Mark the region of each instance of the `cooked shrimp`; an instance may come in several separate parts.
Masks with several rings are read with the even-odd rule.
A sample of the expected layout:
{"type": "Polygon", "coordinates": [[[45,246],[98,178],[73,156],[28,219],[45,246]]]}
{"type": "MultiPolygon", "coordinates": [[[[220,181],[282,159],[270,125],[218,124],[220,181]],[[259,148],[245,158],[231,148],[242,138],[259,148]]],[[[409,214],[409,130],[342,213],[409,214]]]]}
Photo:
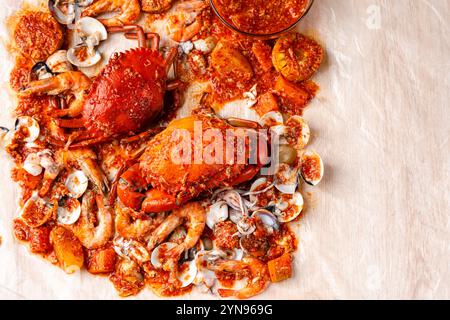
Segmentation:
{"type": "Polygon", "coordinates": [[[115,212],[116,212],[115,225],[117,233],[121,236],[125,238],[131,238],[140,239],[144,238],[154,231],[160,224],[164,221],[165,217],[163,214],[157,214],[154,218],[142,219],[133,219],[134,215],[132,209],[125,207],[121,204],[117,204],[115,212]]]}
{"type": "Polygon", "coordinates": [[[148,245],[149,252],[150,251],[167,238],[173,230],[174,230],[186,220],[187,229],[187,234],[183,242],[175,247],[167,251],[165,255],[167,259],[163,266],[163,270],[170,271],[170,283],[178,283],[177,275],[178,269],[178,262],[182,253],[187,250],[195,246],[199,239],[204,229],[206,220],[206,210],[199,202],[191,202],[179,209],[173,211],[171,215],[157,228],[149,240],[148,245]]]}
{"type": "Polygon", "coordinates": [[[61,110],[57,113],[57,116],[64,117],[64,116],[75,117],[81,114],[86,96],[86,91],[91,87],[91,79],[79,71],[70,71],[62,73],[50,78],[34,81],[30,83],[24,88],[20,92],[21,95],[26,96],[45,93],[49,95],[72,94],[75,98],[69,103],[69,108],[61,110]]]}
{"type": "Polygon", "coordinates": [[[209,6],[205,1],[201,0],[191,0],[177,4],[173,9],[173,13],[169,14],[167,18],[167,28],[169,36],[171,39],[177,42],[184,42],[189,40],[193,37],[200,31],[203,24],[200,19],[199,15],[203,9],[209,6]]]}
{"type": "Polygon", "coordinates": [[[83,245],[85,248],[92,249],[98,248],[104,245],[109,241],[113,234],[113,221],[111,209],[105,205],[105,199],[100,195],[96,195],[92,192],[88,190],[83,197],[82,202],[81,214],[79,219],[71,228],[73,232],[83,245]],[[92,216],[95,205],[96,203],[98,211],[97,216],[97,226],[94,225],[94,220],[92,216]]]}
{"type": "Polygon", "coordinates": [[[70,167],[74,165],[74,164],[80,167],[80,168],[89,179],[93,183],[96,188],[97,193],[106,193],[109,189],[109,183],[107,179],[100,168],[97,163],[97,157],[94,151],[84,148],[85,149],[65,150],[61,150],[59,157],[61,157],[61,162],[70,167]]]}
{"type": "Polygon", "coordinates": [[[162,13],[170,9],[174,0],[141,0],[142,7],[142,11],[150,13],[162,13]]]}
{"type": "Polygon", "coordinates": [[[176,247],[176,251],[180,250],[183,251],[192,248],[197,242],[203,232],[206,220],[206,211],[200,203],[196,202],[191,202],[178,209],[174,210],[154,232],[150,238],[147,246],[149,251],[153,250],[156,246],[163,242],[170,234],[172,232],[186,220],[187,228],[188,229],[186,237],[183,243],[176,247]]]}
{"type": "Polygon", "coordinates": [[[256,258],[246,257],[242,261],[228,260],[224,260],[216,262],[214,267],[211,267],[212,270],[217,271],[234,273],[244,275],[248,278],[246,286],[243,288],[238,290],[226,289],[218,289],[218,292],[221,297],[234,297],[238,299],[248,299],[264,291],[269,283],[269,275],[267,265],[256,258]]]}
{"type": "Polygon", "coordinates": [[[140,7],[139,0],[98,0],[83,10],[82,15],[83,17],[90,16],[97,16],[103,13],[119,11],[119,14],[111,18],[107,19],[99,19],[104,25],[109,27],[129,25],[135,23],[139,18],[141,11],[140,7]]]}

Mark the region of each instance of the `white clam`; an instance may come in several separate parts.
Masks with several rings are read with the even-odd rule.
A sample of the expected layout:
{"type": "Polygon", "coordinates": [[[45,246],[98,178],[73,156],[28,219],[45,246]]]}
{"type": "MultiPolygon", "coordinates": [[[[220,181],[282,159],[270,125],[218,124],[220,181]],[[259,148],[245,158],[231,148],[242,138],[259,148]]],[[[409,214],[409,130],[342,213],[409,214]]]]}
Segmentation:
{"type": "Polygon", "coordinates": [[[299,116],[292,116],[286,121],[286,125],[292,136],[298,136],[298,139],[295,145],[293,145],[297,150],[301,150],[305,148],[309,142],[310,138],[310,128],[309,126],[303,118],[299,116]]]}
{"type": "Polygon", "coordinates": [[[60,24],[69,25],[74,21],[76,14],[76,1],[74,0],[71,1],[49,0],[48,5],[49,10],[60,24]]]}
{"type": "Polygon", "coordinates": [[[104,25],[98,20],[94,18],[90,17],[84,17],[77,21],[75,26],[77,31],[79,35],[85,42],[92,41],[97,45],[102,41],[106,40],[108,38],[108,34],[106,29],[104,25]],[[87,39],[91,38],[91,40],[87,39]]]}
{"type": "Polygon", "coordinates": [[[76,198],[80,198],[85,192],[87,190],[89,181],[87,177],[82,170],[78,170],[69,174],[65,182],[65,186],[66,186],[69,192],[71,197],[76,198]]]}
{"type": "Polygon", "coordinates": [[[54,73],[61,73],[73,70],[72,66],[67,57],[67,51],[65,50],[59,50],[53,54],[47,59],[46,64],[50,70],[54,73]]]}
{"type": "Polygon", "coordinates": [[[167,242],[158,246],[152,251],[151,255],[150,260],[152,264],[155,268],[162,268],[163,263],[162,258],[161,253],[166,252],[171,249],[177,246],[177,243],[167,242]]]}
{"type": "Polygon", "coordinates": [[[40,128],[39,124],[34,118],[27,116],[22,116],[17,118],[15,125],[15,129],[18,130],[22,128],[26,128],[27,129],[27,133],[28,135],[24,139],[25,142],[33,142],[38,139],[38,138],[40,134],[40,128]]]}
{"type": "Polygon", "coordinates": [[[100,53],[98,51],[94,50],[93,52],[89,52],[89,49],[85,46],[79,46],[69,49],[69,50],[67,54],[67,57],[71,64],[81,68],[84,68],[96,65],[97,63],[101,61],[102,57],[100,53]],[[84,57],[84,54],[80,54],[81,50],[87,50],[87,57],[84,57]],[[84,59],[79,58],[83,55],[84,59]]]}
{"type": "Polygon", "coordinates": [[[80,216],[81,212],[81,206],[80,202],[76,199],[68,197],[70,198],[65,198],[60,201],[58,206],[57,215],[57,222],[66,225],[71,225],[77,222],[80,216]]]}
{"type": "Polygon", "coordinates": [[[266,127],[272,127],[276,126],[283,125],[284,121],[283,116],[280,112],[276,111],[272,111],[265,114],[260,118],[259,123],[261,126],[266,127]]]}
{"type": "Polygon", "coordinates": [[[319,154],[314,151],[307,150],[303,154],[301,158],[301,175],[304,181],[309,184],[313,186],[318,185],[321,181],[323,177],[324,173],[324,165],[322,159],[319,154]]]}
{"type": "Polygon", "coordinates": [[[284,194],[289,194],[293,195],[297,191],[298,183],[298,169],[292,167],[287,164],[280,164],[278,168],[277,172],[275,176],[275,186],[278,190],[284,194]]]}
{"type": "Polygon", "coordinates": [[[218,201],[210,206],[208,213],[207,211],[206,222],[207,226],[212,230],[213,230],[216,224],[223,221],[227,220],[229,216],[228,207],[227,203],[224,201],[218,201]]]}
{"type": "Polygon", "coordinates": [[[76,26],[77,34],[81,41],[81,43],[74,47],[69,49],[67,56],[68,60],[74,65],[83,68],[92,66],[98,63],[102,58],[101,54],[96,48],[100,43],[102,41],[106,40],[108,36],[107,30],[101,22],[96,19],[89,17],[85,17],[77,21],[76,26]]]}
{"type": "Polygon", "coordinates": [[[257,201],[257,195],[260,194],[264,193],[272,188],[273,186],[272,184],[268,184],[268,182],[267,178],[262,177],[254,181],[251,186],[249,192],[244,195],[249,195],[250,202],[252,203],[256,203],[257,201]]]}
{"type": "Polygon", "coordinates": [[[269,232],[273,232],[273,230],[278,230],[279,228],[279,223],[277,217],[267,210],[262,209],[254,212],[252,216],[255,216],[259,218],[262,223],[269,232]]]}
{"type": "Polygon", "coordinates": [[[182,271],[181,272],[179,271],[177,275],[178,280],[181,282],[181,288],[187,287],[189,285],[193,283],[196,278],[198,271],[195,259],[191,261],[187,261],[182,264],[178,269],[182,271]]]}
{"type": "Polygon", "coordinates": [[[277,217],[278,221],[282,223],[286,223],[292,221],[298,217],[303,210],[304,204],[303,196],[298,192],[296,192],[291,199],[286,200],[282,199],[276,204],[275,209],[275,214],[277,217]]]}
{"type": "Polygon", "coordinates": [[[33,176],[39,176],[42,172],[43,168],[40,164],[40,160],[39,156],[35,153],[30,153],[26,158],[22,166],[24,170],[28,173],[33,176]]]}

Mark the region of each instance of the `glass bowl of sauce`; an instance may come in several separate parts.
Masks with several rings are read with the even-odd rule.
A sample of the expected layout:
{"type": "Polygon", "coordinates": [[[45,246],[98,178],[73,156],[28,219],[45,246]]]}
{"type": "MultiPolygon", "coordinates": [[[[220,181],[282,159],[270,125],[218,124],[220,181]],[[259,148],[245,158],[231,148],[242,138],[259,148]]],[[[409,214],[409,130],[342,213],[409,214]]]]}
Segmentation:
{"type": "Polygon", "coordinates": [[[315,0],[210,0],[211,6],[213,10],[218,17],[227,27],[236,32],[245,35],[265,39],[275,38],[295,27],[309,11],[315,0]]]}

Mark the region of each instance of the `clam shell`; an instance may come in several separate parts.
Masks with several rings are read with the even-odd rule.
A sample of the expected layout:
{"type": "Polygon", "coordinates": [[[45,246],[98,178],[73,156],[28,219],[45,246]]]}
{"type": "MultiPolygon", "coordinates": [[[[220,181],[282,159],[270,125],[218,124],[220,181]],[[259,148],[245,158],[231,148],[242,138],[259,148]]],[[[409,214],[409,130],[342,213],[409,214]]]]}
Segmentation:
{"type": "Polygon", "coordinates": [[[223,221],[227,220],[229,216],[229,212],[227,203],[224,201],[218,201],[210,206],[208,213],[207,211],[206,222],[207,226],[212,230],[213,230],[216,224],[223,221]]]}
{"type": "Polygon", "coordinates": [[[291,131],[291,135],[294,136],[298,136],[298,138],[294,146],[297,150],[301,150],[305,148],[309,142],[310,138],[310,128],[306,122],[302,117],[298,116],[291,116],[286,122],[287,130],[291,131]]]}
{"type": "Polygon", "coordinates": [[[32,153],[27,156],[22,166],[24,170],[28,173],[33,176],[39,176],[42,172],[43,168],[40,164],[40,160],[39,156],[35,153],[32,153]]]}
{"type": "Polygon", "coordinates": [[[108,36],[107,30],[106,29],[104,25],[98,20],[94,18],[90,17],[83,17],[76,22],[76,29],[81,37],[86,38],[98,34],[98,38],[100,42],[101,41],[107,40],[108,36]]]}
{"type": "Polygon", "coordinates": [[[177,246],[177,244],[175,243],[167,242],[158,246],[152,251],[151,255],[150,260],[153,266],[158,269],[162,268],[163,262],[160,258],[161,258],[160,253],[162,251],[166,252],[171,249],[177,246]]]}
{"type": "Polygon", "coordinates": [[[16,119],[15,127],[16,131],[25,126],[28,130],[28,136],[23,139],[24,141],[29,143],[33,142],[38,139],[38,138],[40,134],[40,128],[39,124],[34,118],[27,116],[21,116],[16,119]]]}
{"type": "Polygon", "coordinates": [[[279,230],[279,222],[276,216],[269,211],[267,210],[261,209],[256,211],[255,211],[252,216],[257,216],[264,225],[267,228],[265,229],[271,231],[275,230],[279,230]]]}
{"type": "Polygon", "coordinates": [[[58,223],[66,225],[72,225],[77,222],[81,214],[81,205],[79,201],[77,199],[73,198],[66,198],[62,200],[61,200],[58,207],[57,214],[57,219],[58,223]]]}
{"type": "Polygon", "coordinates": [[[261,126],[266,127],[272,127],[280,125],[283,125],[284,121],[283,116],[280,112],[276,111],[272,111],[265,114],[260,118],[259,123],[261,126]]]}
{"type": "Polygon", "coordinates": [[[99,62],[100,62],[102,58],[101,54],[97,51],[95,50],[93,54],[88,57],[84,60],[83,61],[79,60],[77,53],[76,55],[77,50],[80,50],[80,48],[86,48],[87,51],[89,49],[88,48],[84,46],[80,47],[70,48],[67,54],[67,57],[70,63],[78,67],[83,68],[90,67],[95,65],[99,62]]]}
{"type": "Polygon", "coordinates": [[[76,14],[75,10],[76,6],[75,1],[70,2],[66,4],[61,4],[62,1],[50,0],[48,2],[48,6],[49,10],[57,21],[61,24],[68,25],[72,23],[74,21],[76,14]]]}
{"type": "Polygon", "coordinates": [[[301,175],[304,181],[309,184],[313,186],[318,185],[321,181],[323,177],[324,173],[324,165],[322,159],[319,154],[314,151],[307,150],[303,154],[301,158],[301,175]]]}
{"type": "Polygon", "coordinates": [[[195,260],[191,260],[193,261],[188,261],[184,262],[179,268],[179,269],[183,270],[177,274],[177,278],[181,283],[181,288],[187,287],[189,285],[193,283],[196,278],[198,271],[195,260]]]}
{"type": "Polygon", "coordinates": [[[303,210],[304,204],[303,196],[297,191],[287,203],[283,203],[283,202],[276,206],[275,213],[279,222],[284,223],[290,222],[297,218],[303,210]]]}

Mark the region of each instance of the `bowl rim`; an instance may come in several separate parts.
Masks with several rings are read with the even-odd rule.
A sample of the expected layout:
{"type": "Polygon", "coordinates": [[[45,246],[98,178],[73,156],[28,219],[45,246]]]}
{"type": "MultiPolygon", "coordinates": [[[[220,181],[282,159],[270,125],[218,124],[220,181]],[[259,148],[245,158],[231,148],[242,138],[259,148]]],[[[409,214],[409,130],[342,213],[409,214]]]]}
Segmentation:
{"type": "Polygon", "coordinates": [[[314,4],[315,0],[308,0],[309,2],[304,12],[293,24],[286,28],[282,30],[273,33],[267,34],[256,34],[243,31],[239,29],[230,23],[224,18],[222,16],[219,12],[217,8],[215,7],[214,0],[209,0],[210,4],[215,14],[224,25],[233,31],[242,35],[255,38],[264,38],[266,39],[275,38],[294,29],[298,24],[308,13],[314,4]]]}

